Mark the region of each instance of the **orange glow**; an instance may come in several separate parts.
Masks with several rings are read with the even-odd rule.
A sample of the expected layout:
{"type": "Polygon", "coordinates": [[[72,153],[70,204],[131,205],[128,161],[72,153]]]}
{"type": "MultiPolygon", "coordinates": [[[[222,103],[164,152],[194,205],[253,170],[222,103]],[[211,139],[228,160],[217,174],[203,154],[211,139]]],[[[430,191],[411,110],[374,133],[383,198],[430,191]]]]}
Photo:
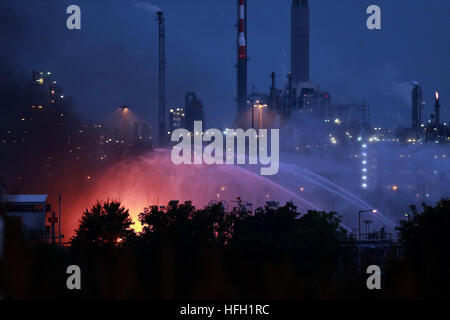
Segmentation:
{"type": "Polygon", "coordinates": [[[263,206],[267,200],[265,196],[267,194],[281,203],[289,201],[293,197],[270,183],[270,182],[258,175],[232,166],[216,166],[200,165],[196,166],[182,165],[174,165],[171,161],[169,152],[152,152],[145,156],[125,160],[104,168],[99,172],[95,172],[95,179],[86,180],[83,186],[70,184],[62,191],[63,197],[63,232],[68,239],[73,235],[74,229],[78,227],[81,216],[84,211],[91,208],[97,201],[118,200],[129,212],[134,224],[132,228],[137,232],[142,231],[142,226],[139,221],[139,213],[143,212],[143,208],[155,205],[164,206],[171,200],[178,200],[182,203],[190,200],[196,207],[201,208],[208,205],[211,200],[227,200],[231,211],[236,195],[240,195],[242,199],[253,204],[253,207],[263,206]]]}

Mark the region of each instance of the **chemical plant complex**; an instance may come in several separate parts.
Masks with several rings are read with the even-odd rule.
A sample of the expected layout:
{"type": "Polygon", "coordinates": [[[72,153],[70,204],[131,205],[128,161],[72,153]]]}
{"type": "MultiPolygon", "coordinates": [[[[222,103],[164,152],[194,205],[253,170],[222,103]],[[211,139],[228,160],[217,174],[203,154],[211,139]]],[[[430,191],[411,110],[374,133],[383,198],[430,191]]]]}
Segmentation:
{"type": "MultiPolygon", "coordinates": [[[[280,128],[281,152],[304,165],[303,160],[316,164],[323,160],[329,162],[315,169],[315,173],[345,187],[377,207],[384,205],[393,220],[403,217],[405,210],[405,203],[395,203],[396,193],[413,196],[415,201],[437,201],[441,194],[433,195],[434,185],[449,178],[449,173],[445,166],[449,156],[448,145],[450,141],[450,123],[441,117],[441,110],[448,107],[445,98],[435,91],[433,115],[424,115],[424,89],[419,82],[411,83],[411,100],[410,113],[403,116],[411,118],[409,127],[388,128],[371,126],[370,115],[378,111],[370,109],[370,102],[356,99],[346,103],[334,102],[333,94],[310,80],[310,10],[308,0],[293,0],[291,6],[290,72],[286,74],[271,74],[267,76],[269,92],[258,92],[248,89],[247,11],[251,9],[245,0],[237,0],[236,77],[236,91],[229,93],[235,97],[236,106],[229,110],[235,113],[235,122],[229,124],[229,128],[257,129],[280,128]],[[351,168],[347,170],[338,169],[341,163],[351,168]],[[425,161],[430,165],[418,166],[425,161]]],[[[158,30],[158,101],[153,103],[153,118],[157,124],[156,131],[147,119],[136,119],[133,115],[133,106],[123,105],[114,106],[115,111],[112,125],[105,120],[87,124],[75,118],[68,107],[71,102],[50,70],[33,70],[27,93],[29,108],[20,114],[14,129],[3,130],[0,137],[1,153],[16,152],[32,147],[30,135],[41,129],[44,133],[42,138],[52,142],[38,151],[45,156],[43,161],[31,168],[9,174],[3,193],[19,191],[28,183],[36,170],[43,172],[44,180],[50,185],[57,175],[60,180],[64,170],[53,163],[58,154],[64,154],[66,168],[84,163],[76,173],[86,182],[94,179],[94,168],[99,168],[106,163],[120,161],[129,155],[140,156],[150,151],[169,147],[171,133],[178,128],[184,128],[192,132],[194,121],[202,121],[204,129],[210,126],[205,120],[205,114],[212,112],[197,93],[188,91],[184,97],[179,97],[180,104],[167,106],[166,93],[166,66],[171,64],[166,58],[166,38],[164,12],[158,11],[156,15],[158,30]]],[[[48,223],[57,221],[54,216],[47,221],[46,238],[55,240],[54,226],[48,223]]],[[[308,194],[308,187],[303,184],[295,186],[297,193],[308,194]]],[[[275,200],[268,195],[257,205],[264,205],[264,201],[275,200]]],[[[18,207],[10,195],[10,207],[18,207]]],[[[335,205],[329,205],[323,208],[331,211],[335,205]]],[[[45,207],[44,203],[39,203],[39,210],[45,207]]],[[[18,197],[21,201],[30,197],[18,197]]],[[[353,220],[350,229],[357,224],[353,220]]]]}
{"type": "MultiPolygon", "coordinates": [[[[209,302],[223,311],[245,307],[245,314],[260,299],[270,307],[270,318],[278,318],[271,300],[328,299],[450,298],[448,231],[450,227],[450,102],[448,69],[448,39],[450,3],[442,0],[431,6],[425,1],[382,1],[369,5],[363,1],[267,0],[194,1],[174,0],[77,0],[75,4],[51,0],[30,1],[4,0],[0,9],[3,44],[0,54],[2,116],[0,122],[0,299],[148,299],[165,308],[161,301],[175,300],[173,315],[214,316],[187,311],[180,304],[206,310],[209,302]],[[369,19],[376,20],[378,9],[383,28],[369,28],[369,19]],[[222,299],[255,301],[249,304],[221,303],[222,299]]],[[[214,315],[244,315],[217,311],[214,315]]]]}

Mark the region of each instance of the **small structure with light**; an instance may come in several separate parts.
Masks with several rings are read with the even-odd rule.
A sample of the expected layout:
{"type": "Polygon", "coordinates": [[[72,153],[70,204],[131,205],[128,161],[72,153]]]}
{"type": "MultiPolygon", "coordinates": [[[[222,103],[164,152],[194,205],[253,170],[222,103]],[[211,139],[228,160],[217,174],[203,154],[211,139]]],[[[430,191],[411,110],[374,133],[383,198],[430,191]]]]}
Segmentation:
{"type": "Polygon", "coordinates": [[[358,238],[360,241],[361,237],[361,214],[364,213],[376,213],[377,211],[377,209],[369,209],[367,210],[362,210],[358,211],[358,238]]]}

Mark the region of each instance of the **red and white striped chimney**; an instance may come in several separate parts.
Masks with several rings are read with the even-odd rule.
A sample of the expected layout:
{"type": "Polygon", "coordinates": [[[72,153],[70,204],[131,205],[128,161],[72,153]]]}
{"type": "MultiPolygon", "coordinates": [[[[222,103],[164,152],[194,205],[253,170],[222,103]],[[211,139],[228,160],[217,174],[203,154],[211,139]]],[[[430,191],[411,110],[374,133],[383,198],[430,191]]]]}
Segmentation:
{"type": "Polygon", "coordinates": [[[239,50],[238,55],[239,59],[246,59],[247,57],[246,39],[245,36],[245,15],[246,17],[245,10],[246,10],[245,5],[245,0],[239,0],[239,27],[238,25],[239,31],[239,50]]]}
{"type": "MultiPolygon", "coordinates": [[[[246,114],[247,109],[247,42],[246,35],[247,30],[246,19],[246,15],[247,5],[246,0],[237,0],[237,17],[238,21],[237,26],[237,90],[238,118],[241,119],[241,116],[246,114]]],[[[244,125],[242,122],[240,125],[244,125]]]]}

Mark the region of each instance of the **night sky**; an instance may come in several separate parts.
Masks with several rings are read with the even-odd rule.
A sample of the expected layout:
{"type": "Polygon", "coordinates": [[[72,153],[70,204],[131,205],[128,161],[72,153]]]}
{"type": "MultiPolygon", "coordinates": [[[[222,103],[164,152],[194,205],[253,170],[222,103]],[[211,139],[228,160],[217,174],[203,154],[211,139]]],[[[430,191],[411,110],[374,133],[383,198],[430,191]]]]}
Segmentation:
{"type": "MultiPolygon", "coordinates": [[[[157,116],[157,23],[153,14],[132,5],[140,1],[126,0],[0,0],[2,45],[1,54],[3,75],[2,84],[30,80],[32,68],[52,71],[67,95],[73,97],[77,109],[93,121],[102,119],[121,105],[128,104],[135,114],[154,124],[157,116]],[[82,31],[69,31],[66,27],[66,7],[72,4],[80,5],[82,13],[82,31]]],[[[450,2],[446,0],[413,1],[407,0],[345,0],[310,0],[311,24],[311,80],[330,92],[334,100],[366,99],[371,107],[372,125],[377,126],[410,125],[410,81],[417,81],[422,84],[426,103],[424,118],[429,119],[435,90],[440,90],[443,122],[450,120],[450,36],[450,2]],[[366,9],[371,4],[380,5],[382,12],[382,31],[370,31],[365,27],[366,9]]],[[[154,0],[148,2],[158,6],[165,12],[167,35],[167,82],[168,108],[183,103],[186,91],[195,91],[205,104],[207,127],[232,125],[236,112],[235,95],[236,9],[236,0],[154,0]]],[[[255,86],[257,91],[267,91],[270,84],[269,74],[274,70],[278,74],[277,87],[284,87],[286,74],[289,70],[290,0],[248,0],[249,91],[255,86]]]]}

